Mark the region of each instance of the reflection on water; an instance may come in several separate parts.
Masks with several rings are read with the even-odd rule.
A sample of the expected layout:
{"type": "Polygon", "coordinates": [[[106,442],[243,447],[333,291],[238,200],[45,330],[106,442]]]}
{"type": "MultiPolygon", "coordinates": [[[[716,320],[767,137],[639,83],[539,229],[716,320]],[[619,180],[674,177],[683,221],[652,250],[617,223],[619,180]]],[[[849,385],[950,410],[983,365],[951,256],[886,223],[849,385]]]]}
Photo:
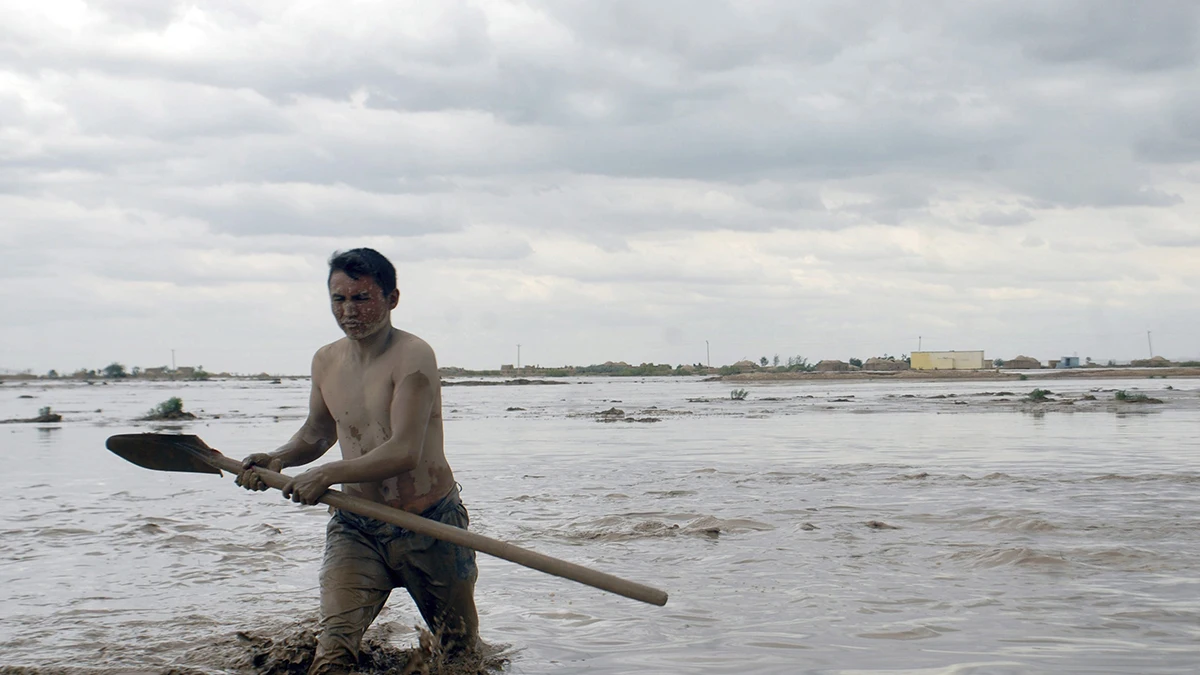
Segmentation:
{"type": "MultiPolygon", "coordinates": [[[[482,555],[478,596],[484,639],[510,646],[511,673],[861,673],[1192,672],[1200,636],[1200,469],[1192,438],[1200,412],[1200,382],[1174,379],[1155,408],[1122,408],[1092,389],[1129,388],[1120,383],[1086,382],[1060,396],[1080,402],[1033,406],[987,393],[996,383],[826,383],[751,385],[747,401],[730,401],[727,384],[672,379],[593,380],[558,386],[446,388],[447,449],[477,532],[668,590],[672,600],[662,609],[640,604],[482,555]],[[656,424],[599,422],[610,408],[656,424]]],[[[201,419],[180,428],[235,456],[274,447],[289,436],[301,419],[307,382],[286,380],[281,383],[233,382],[0,387],[0,419],[27,416],[28,405],[51,405],[65,417],[58,426],[0,426],[12,500],[0,519],[0,666],[107,671],[256,672],[251,655],[271,638],[284,645],[316,611],[316,574],[327,515],[322,508],[300,508],[272,493],[246,494],[225,478],[150,472],[125,463],[103,449],[106,436],[153,428],[130,420],[175,394],[201,419]]],[[[379,644],[416,645],[419,618],[405,595],[397,594],[378,622],[379,644]]]]}
{"type": "Polygon", "coordinates": [[[38,426],[36,439],[39,445],[47,445],[54,442],[55,433],[61,429],[61,426],[38,426]]]}

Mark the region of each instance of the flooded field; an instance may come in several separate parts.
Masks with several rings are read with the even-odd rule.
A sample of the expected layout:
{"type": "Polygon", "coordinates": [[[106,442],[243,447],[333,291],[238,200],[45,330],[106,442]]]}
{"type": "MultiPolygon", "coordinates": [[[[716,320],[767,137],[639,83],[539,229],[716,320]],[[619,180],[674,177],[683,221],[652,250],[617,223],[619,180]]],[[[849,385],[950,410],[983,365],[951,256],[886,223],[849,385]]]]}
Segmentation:
{"type": "MultiPolygon", "coordinates": [[[[483,638],[501,651],[511,673],[1194,673],[1200,654],[1200,379],[1036,381],[1019,382],[855,382],[743,383],[746,400],[730,399],[731,384],[685,378],[567,379],[556,385],[445,387],[447,456],[462,487],[474,531],[664,589],[672,596],[665,608],[651,607],[481,555],[477,594],[483,638]],[[1034,389],[1054,390],[1038,400],[1027,400],[1034,389]]],[[[254,642],[293,635],[315,617],[325,508],[296,506],[273,492],[251,494],[234,487],[231,477],[158,473],[131,466],[103,449],[112,434],[156,430],[194,433],[229,456],[272,449],[294,432],[305,412],[307,380],[0,384],[0,419],[31,418],[45,405],[64,416],[61,423],[0,425],[9,501],[0,518],[0,672],[259,673],[254,642]],[[134,420],[172,395],[199,419],[164,425],[134,420]]],[[[404,648],[416,645],[419,615],[401,590],[377,622],[376,641],[404,648]]]]}

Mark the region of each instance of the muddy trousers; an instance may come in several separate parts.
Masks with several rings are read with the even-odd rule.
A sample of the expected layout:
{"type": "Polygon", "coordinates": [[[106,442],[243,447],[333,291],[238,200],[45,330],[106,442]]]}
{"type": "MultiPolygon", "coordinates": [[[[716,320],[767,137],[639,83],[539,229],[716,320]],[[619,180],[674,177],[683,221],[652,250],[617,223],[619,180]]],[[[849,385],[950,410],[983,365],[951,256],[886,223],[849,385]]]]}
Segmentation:
{"type": "MultiPolygon", "coordinates": [[[[478,620],[474,600],[474,586],[478,576],[474,550],[445,542],[360,515],[337,510],[328,524],[325,551],[320,575],[321,607],[316,653],[309,675],[345,672],[356,668],[362,635],[377,616],[394,588],[405,587],[431,632],[441,638],[443,647],[449,651],[475,649],[478,643],[478,620]]],[[[456,488],[421,516],[463,529],[468,529],[469,517],[456,488]]]]}

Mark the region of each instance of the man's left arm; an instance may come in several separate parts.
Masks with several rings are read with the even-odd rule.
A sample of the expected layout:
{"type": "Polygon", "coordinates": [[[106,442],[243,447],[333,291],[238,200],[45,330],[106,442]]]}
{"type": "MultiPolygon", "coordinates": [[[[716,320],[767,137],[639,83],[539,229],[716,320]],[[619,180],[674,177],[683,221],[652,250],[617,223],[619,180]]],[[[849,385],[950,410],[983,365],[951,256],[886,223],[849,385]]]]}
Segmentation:
{"type": "Polygon", "coordinates": [[[415,469],[420,461],[427,428],[435,402],[439,375],[432,349],[421,343],[418,358],[412,359],[398,375],[397,382],[392,393],[390,411],[391,437],[382,444],[355,459],[334,461],[314,468],[293,478],[283,490],[283,495],[299,503],[315,504],[330,486],[339,483],[363,483],[378,482],[415,469]]]}

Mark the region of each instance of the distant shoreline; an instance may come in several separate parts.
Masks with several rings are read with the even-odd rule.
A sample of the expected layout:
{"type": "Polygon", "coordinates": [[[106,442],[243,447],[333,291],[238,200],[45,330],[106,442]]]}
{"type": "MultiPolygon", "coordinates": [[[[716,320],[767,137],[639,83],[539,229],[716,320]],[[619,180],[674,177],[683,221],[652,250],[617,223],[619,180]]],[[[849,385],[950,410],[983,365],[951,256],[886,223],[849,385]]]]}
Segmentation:
{"type": "MultiPolygon", "coordinates": [[[[665,373],[631,375],[586,373],[566,374],[523,371],[519,373],[473,372],[458,369],[442,374],[442,380],[449,384],[462,384],[464,380],[482,378],[509,380],[514,384],[525,384],[528,378],[538,378],[537,384],[558,384],[557,380],[585,377],[610,377],[616,379],[655,377],[678,378],[699,378],[706,381],[747,382],[793,381],[888,381],[911,382],[956,380],[987,381],[1019,381],[1023,379],[1115,379],[1200,378],[1200,367],[1172,366],[1168,367],[1086,367],[1063,369],[1006,370],[1002,369],[968,370],[835,371],[751,372],[723,375],[701,372],[685,374],[665,373]]],[[[238,380],[261,381],[279,384],[284,380],[308,380],[309,375],[234,375],[221,373],[201,379],[164,377],[86,378],[68,376],[56,378],[26,374],[0,374],[0,385],[6,382],[75,382],[93,384],[106,384],[110,382],[200,382],[206,380],[238,380]]]]}
{"type": "Polygon", "coordinates": [[[831,381],[851,381],[860,380],[917,382],[922,381],[968,380],[983,381],[1018,381],[1026,379],[1146,379],[1176,377],[1200,377],[1200,367],[1154,367],[1138,368],[1128,367],[1106,368],[1092,368],[1083,367],[1067,369],[1004,370],[1000,369],[974,370],[935,370],[820,372],[760,373],[743,373],[712,378],[722,381],[783,381],[806,380],[831,381]]]}

